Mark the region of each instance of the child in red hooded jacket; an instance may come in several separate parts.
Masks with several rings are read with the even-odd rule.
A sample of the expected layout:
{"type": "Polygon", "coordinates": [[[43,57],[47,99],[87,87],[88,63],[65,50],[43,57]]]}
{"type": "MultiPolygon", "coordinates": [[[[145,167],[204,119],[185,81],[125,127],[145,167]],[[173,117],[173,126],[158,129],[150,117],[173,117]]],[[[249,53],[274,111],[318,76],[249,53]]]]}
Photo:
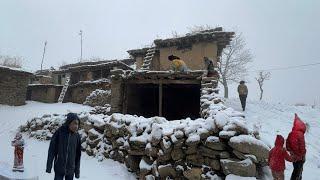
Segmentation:
{"type": "Polygon", "coordinates": [[[275,147],[270,150],[269,154],[268,163],[270,168],[272,172],[272,177],[273,175],[274,180],[284,180],[285,161],[286,160],[291,162],[292,160],[292,158],[291,157],[283,146],[285,141],[283,137],[281,135],[277,135],[275,143],[275,147]]]}
{"type": "Polygon", "coordinates": [[[291,176],[291,180],[301,180],[302,178],[303,165],[305,161],[306,150],[305,145],[305,140],[304,135],[306,131],[306,124],[299,118],[297,114],[295,114],[294,124],[292,130],[289,134],[287,139],[286,146],[287,149],[290,153],[293,159],[293,165],[294,169],[292,174],[291,176]]]}

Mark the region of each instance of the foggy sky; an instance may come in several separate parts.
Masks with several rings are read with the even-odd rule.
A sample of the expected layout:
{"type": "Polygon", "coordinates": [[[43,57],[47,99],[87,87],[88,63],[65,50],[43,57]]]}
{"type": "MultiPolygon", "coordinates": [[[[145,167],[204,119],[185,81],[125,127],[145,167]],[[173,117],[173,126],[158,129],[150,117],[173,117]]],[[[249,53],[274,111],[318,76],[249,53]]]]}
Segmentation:
{"type": "MultiPolygon", "coordinates": [[[[25,58],[24,67],[31,70],[40,69],[41,59],[44,41],[48,41],[47,51],[43,68],[57,67],[64,61],[71,63],[76,62],[80,55],[80,38],[78,34],[81,28],[84,34],[83,58],[98,57],[109,59],[119,59],[128,57],[127,50],[142,47],[151,44],[154,39],[170,37],[172,30],[184,35],[188,30],[188,26],[201,25],[221,26],[228,30],[236,30],[242,32],[254,56],[254,61],[250,66],[250,75],[246,79],[249,83],[249,100],[258,98],[258,86],[254,79],[257,74],[256,70],[282,67],[320,62],[319,50],[320,32],[320,1],[314,0],[270,0],[266,1],[248,0],[226,0],[222,1],[210,0],[163,0],[159,1],[145,0],[119,0],[113,1],[101,0],[0,0],[0,54],[21,56],[25,58]]],[[[320,85],[320,66],[314,66],[288,70],[271,71],[272,79],[265,83],[265,98],[272,101],[290,103],[303,102],[313,104],[315,99],[319,105],[320,101],[319,89],[320,85]]],[[[230,87],[230,97],[237,97],[235,84],[230,87]]]]}

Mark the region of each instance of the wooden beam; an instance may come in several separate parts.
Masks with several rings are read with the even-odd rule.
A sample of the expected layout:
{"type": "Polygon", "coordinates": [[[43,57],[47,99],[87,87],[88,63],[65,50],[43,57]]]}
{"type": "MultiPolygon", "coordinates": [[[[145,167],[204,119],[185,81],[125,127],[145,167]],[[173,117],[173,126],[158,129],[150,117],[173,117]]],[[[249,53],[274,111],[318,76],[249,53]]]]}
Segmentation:
{"type": "Polygon", "coordinates": [[[128,80],[127,83],[130,84],[161,84],[159,83],[164,84],[199,84],[199,85],[201,84],[201,80],[163,80],[159,81],[161,80],[146,79],[142,79],[140,80],[128,80]]]}
{"type": "Polygon", "coordinates": [[[159,117],[162,117],[163,115],[163,85],[160,81],[159,88],[159,117]]]}

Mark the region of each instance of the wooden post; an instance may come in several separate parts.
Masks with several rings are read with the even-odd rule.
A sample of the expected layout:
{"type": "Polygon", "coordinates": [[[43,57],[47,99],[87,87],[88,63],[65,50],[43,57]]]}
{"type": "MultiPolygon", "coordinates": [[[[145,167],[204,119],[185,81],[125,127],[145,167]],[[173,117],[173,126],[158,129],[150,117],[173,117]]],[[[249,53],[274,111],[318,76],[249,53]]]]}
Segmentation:
{"type": "Polygon", "coordinates": [[[158,82],[160,82],[159,85],[159,116],[162,117],[163,116],[162,113],[163,97],[163,85],[161,80],[158,82]]]}

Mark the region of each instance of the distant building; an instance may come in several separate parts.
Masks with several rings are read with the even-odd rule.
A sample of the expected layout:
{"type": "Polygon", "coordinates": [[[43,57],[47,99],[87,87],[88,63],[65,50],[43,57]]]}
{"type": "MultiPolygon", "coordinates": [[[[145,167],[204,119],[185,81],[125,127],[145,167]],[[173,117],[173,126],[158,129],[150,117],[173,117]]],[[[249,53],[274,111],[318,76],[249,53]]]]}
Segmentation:
{"type": "Polygon", "coordinates": [[[67,85],[68,89],[64,98],[63,102],[83,103],[88,95],[89,96],[91,92],[97,89],[102,89],[106,90],[110,88],[110,71],[117,69],[128,70],[132,70],[131,66],[135,62],[131,59],[127,59],[123,60],[110,60],[90,62],[83,62],[62,66],[57,70],[51,69],[49,70],[37,71],[30,84],[28,88],[28,100],[38,101],[43,102],[52,103],[57,102],[63,88],[66,84],[66,81],[69,77],[70,81],[67,85]]]}
{"type": "Polygon", "coordinates": [[[20,105],[24,105],[26,100],[27,87],[29,82],[32,75],[32,73],[20,70],[19,69],[0,66],[0,104],[4,104],[17,106],[20,105]]]}

